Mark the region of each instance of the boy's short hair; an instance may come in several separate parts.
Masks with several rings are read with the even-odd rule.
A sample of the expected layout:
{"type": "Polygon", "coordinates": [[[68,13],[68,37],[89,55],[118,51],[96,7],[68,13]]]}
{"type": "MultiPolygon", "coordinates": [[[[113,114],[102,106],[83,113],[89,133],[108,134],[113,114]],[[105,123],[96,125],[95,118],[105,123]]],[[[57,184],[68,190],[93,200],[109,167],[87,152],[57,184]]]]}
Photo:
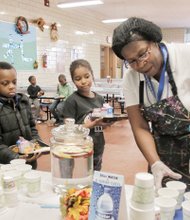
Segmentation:
{"type": "Polygon", "coordinates": [[[31,82],[31,81],[34,76],[32,74],[30,77],[29,75],[28,81],[31,82]]]}
{"type": "Polygon", "coordinates": [[[59,81],[61,77],[62,78],[66,81],[66,76],[64,74],[60,74],[58,77],[58,79],[59,81]]]}
{"type": "Polygon", "coordinates": [[[10,64],[6,62],[1,61],[0,64],[0,69],[4,70],[13,69],[15,68],[10,64]]]}

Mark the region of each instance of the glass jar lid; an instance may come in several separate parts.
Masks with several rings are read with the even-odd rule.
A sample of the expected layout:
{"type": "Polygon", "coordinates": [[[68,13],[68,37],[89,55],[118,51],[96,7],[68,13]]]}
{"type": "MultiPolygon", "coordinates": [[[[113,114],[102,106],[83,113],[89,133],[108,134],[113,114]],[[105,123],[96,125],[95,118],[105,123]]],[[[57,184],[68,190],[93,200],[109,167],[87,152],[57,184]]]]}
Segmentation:
{"type": "Polygon", "coordinates": [[[72,118],[68,118],[65,120],[65,124],[58,127],[52,129],[52,135],[53,135],[55,140],[60,141],[64,141],[73,139],[84,139],[89,135],[90,129],[86,128],[81,124],[75,124],[75,120],[72,118]]]}

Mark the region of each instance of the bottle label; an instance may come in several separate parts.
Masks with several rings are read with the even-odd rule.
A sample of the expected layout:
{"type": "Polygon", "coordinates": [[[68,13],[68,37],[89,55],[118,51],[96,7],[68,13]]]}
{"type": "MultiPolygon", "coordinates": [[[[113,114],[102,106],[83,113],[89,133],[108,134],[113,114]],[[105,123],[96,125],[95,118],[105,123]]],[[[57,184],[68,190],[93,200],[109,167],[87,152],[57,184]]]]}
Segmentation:
{"type": "Polygon", "coordinates": [[[106,219],[112,219],[112,215],[113,217],[112,213],[104,213],[97,210],[96,213],[96,219],[98,220],[99,219],[103,219],[101,220],[106,219]],[[98,217],[99,217],[99,218],[98,219],[98,217]]]}
{"type": "Polygon", "coordinates": [[[5,181],[3,182],[3,186],[4,190],[11,190],[15,188],[15,184],[14,180],[10,181],[5,181]]]}

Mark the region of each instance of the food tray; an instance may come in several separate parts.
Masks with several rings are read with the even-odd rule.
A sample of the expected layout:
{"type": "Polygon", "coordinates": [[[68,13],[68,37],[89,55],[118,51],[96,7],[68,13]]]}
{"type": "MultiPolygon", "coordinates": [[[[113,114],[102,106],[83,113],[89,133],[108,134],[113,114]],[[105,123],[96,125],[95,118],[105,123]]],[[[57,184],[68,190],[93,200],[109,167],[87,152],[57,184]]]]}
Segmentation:
{"type": "MultiPolygon", "coordinates": [[[[27,154],[42,153],[49,153],[50,151],[50,146],[42,141],[38,140],[36,140],[34,149],[33,151],[27,152],[27,154]]],[[[19,153],[19,150],[17,145],[13,145],[8,148],[11,149],[13,152],[18,153],[19,153]]]]}
{"type": "MultiPolygon", "coordinates": [[[[126,114],[113,114],[113,116],[107,116],[102,118],[103,120],[103,122],[108,122],[106,123],[113,122],[123,120],[124,120],[128,119],[128,115],[126,114]]],[[[94,120],[102,117],[92,117],[94,116],[90,117],[94,120]]]]}

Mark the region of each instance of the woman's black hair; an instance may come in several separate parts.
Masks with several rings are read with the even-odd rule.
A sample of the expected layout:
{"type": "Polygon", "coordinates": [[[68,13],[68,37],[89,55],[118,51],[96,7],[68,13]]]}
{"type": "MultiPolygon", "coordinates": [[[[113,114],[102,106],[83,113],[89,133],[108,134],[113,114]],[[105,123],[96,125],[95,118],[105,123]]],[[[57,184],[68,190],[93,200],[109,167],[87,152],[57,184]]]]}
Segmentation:
{"type": "Polygon", "coordinates": [[[12,65],[6,62],[1,61],[0,64],[0,69],[5,70],[11,69],[15,69],[12,65]]]}
{"type": "Polygon", "coordinates": [[[121,53],[123,47],[133,41],[144,40],[160,43],[162,39],[162,34],[161,29],[157,25],[150,21],[141,18],[133,17],[132,17],[125,21],[116,28],[114,29],[112,41],[112,48],[114,52],[120,59],[124,59],[124,58],[121,53]]]}
{"type": "Polygon", "coordinates": [[[74,76],[74,73],[77,68],[82,67],[80,66],[87,68],[91,73],[94,80],[93,71],[90,64],[87,60],[82,59],[78,59],[74,61],[73,61],[70,66],[70,72],[72,80],[73,80],[74,76]]]}

